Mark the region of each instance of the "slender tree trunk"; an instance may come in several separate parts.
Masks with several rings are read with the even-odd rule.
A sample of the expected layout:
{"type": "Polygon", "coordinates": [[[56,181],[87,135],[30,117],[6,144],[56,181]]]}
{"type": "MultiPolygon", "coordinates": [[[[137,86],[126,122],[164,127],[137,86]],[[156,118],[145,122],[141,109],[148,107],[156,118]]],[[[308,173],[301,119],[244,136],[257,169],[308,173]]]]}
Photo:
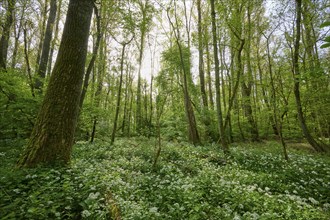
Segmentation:
{"type": "Polygon", "coordinates": [[[29,57],[28,47],[27,32],[27,28],[25,27],[23,31],[24,39],[24,55],[26,63],[26,67],[29,80],[29,84],[31,89],[31,93],[34,98],[35,96],[33,81],[31,71],[29,57]]]}
{"type": "Polygon", "coordinates": [[[15,5],[15,0],[8,0],[8,8],[6,14],[6,18],[5,23],[3,27],[2,35],[0,41],[0,70],[2,69],[6,70],[7,62],[8,47],[10,34],[10,30],[13,22],[14,13],[15,5]]]}
{"type": "MultiPolygon", "coordinates": [[[[171,26],[172,26],[179,51],[180,58],[181,68],[183,75],[183,81],[184,103],[185,109],[188,125],[188,137],[189,141],[195,145],[200,144],[200,139],[199,134],[197,129],[197,125],[194,112],[189,93],[189,87],[188,82],[189,74],[186,69],[184,61],[183,53],[181,44],[180,39],[180,32],[178,26],[176,29],[175,27],[169,16],[169,11],[167,11],[167,16],[171,26]]],[[[178,24],[177,16],[176,11],[176,4],[175,6],[175,10],[174,14],[175,16],[176,24],[178,24]]]]}
{"type": "Polygon", "coordinates": [[[62,39],[57,58],[49,84],[34,127],[26,149],[18,162],[18,167],[34,167],[40,164],[50,165],[57,164],[63,165],[68,164],[70,160],[76,124],[78,116],[79,104],[79,99],[81,91],[85,65],[91,17],[93,9],[93,0],[70,0],[66,20],[64,27],[62,39]]]}
{"type": "Polygon", "coordinates": [[[216,106],[217,112],[218,126],[222,147],[225,154],[229,154],[229,148],[225,134],[225,132],[222,113],[220,95],[220,78],[219,73],[220,75],[219,64],[218,52],[217,41],[217,35],[215,18],[216,16],[215,9],[214,0],[210,0],[211,8],[211,12],[212,28],[213,48],[214,53],[215,73],[215,78],[216,98],[216,106]]]}
{"type": "Polygon", "coordinates": [[[250,125],[250,131],[252,138],[253,141],[258,141],[259,139],[259,133],[257,128],[257,124],[253,116],[253,111],[251,102],[252,84],[253,84],[252,79],[251,55],[251,43],[252,37],[251,28],[252,30],[251,23],[251,6],[249,5],[247,9],[247,21],[248,19],[247,36],[248,38],[246,44],[246,51],[245,49],[246,54],[247,74],[243,79],[242,82],[241,80],[242,86],[243,106],[245,115],[247,118],[250,125]]]}
{"type": "Polygon", "coordinates": [[[273,106],[273,113],[274,121],[277,132],[279,135],[283,150],[283,153],[285,160],[289,161],[286,144],[284,139],[282,130],[283,118],[284,114],[282,114],[282,117],[279,117],[278,111],[277,100],[276,91],[273,73],[273,69],[271,59],[271,57],[268,38],[266,38],[267,55],[268,65],[268,69],[270,77],[271,89],[271,102],[273,106]]]}
{"type": "Polygon", "coordinates": [[[144,37],[145,33],[143,31],[141,34],[140,44],[141,43],[140,47],[139,56],[139,64],[138,77],[137,90],[136,109],[136,129],[138,133],[140,133],[142,128],[142,102],[142,94],[141,89],[142,85],[141,80],[141,71],[143,54],[144,46],[144,37]]]}
{"type": "Polygon", "coordinates": [[[150,113],[148,122],[149,124],[149,138],[152,132],[153,126],[152,124],[153,120],[152,122],[153,116],[153,93],[152,95],[153,91],[153,75],[151,75],[150,90],[149,98],[150,104],[150,113]]]}
{"type": "Polygon", "coordinates": [[[117,98],[116,109],[114,121],[113,129],[111,137],[111,144],[113,144],[115,140],[115,137],[117,129],[118,118],[120,109],[121,95],[122,86],[123,76],[124,66],[125,50],[126,46],[133,40],[134,36],[127,42],[121,43],[122,47],[121,61],[120,66],[120,75],[118,91],[117,98]]]}
{"type": "Polygon", "coordinates": [[[44,38],[46,25],[47,15],[47,9],[49,0],[45,0],[43,5],[44,7],[42,11],[41,12],[42,22],[40,30],[40,37],[38,47],[36,60],[35,69],[37,70],[39,69],[38,65],[40,64],[40,58],[43,45],[42,45],[44,38]]]}
{"type": "MultiPolygon", "coordinates": [[[[97,71],[97,85],[94,97],[94,104],[96,108],[100,108],[101,103],[100,96],[102,92],[103,85],[103,81],[105,70],[106,50],[107,52],[106,45],[103,40],[101,43],[101,47],[99,51],[99,61],[97,71]]],[[[93,121],[93,126],[92,130],[91,143],[93,143],[96,133],[96,127],[98,120],[98,115],[95,115],[93,121]]]]}
{"type": "Polygon", "coordinates": [[[201,4],[201,0],[197,0],[198,19],[198,43],[199,61],[199,71],[200,85],[200,89],[202,97],[203,105],[206,110],[207,110],[208,106],[208,102],[205,87],[205,81],[204,70],[203,51],[203,45],[202,26],[202,17],[201,4]]]}
{"type": "Polygon", "coordinates": [[[25,15],[26,5],[27,7],[27,2],[26,2],[20,7],[22,7],[20,16],[19,21],[15,21],[18,22],[18,28],[14,28],[15,35],[15,39],[13,52],[12,59],[11,68],[15,68],[17,61],[17,56],[19,44],[20,43],[19,40],[22,30],[23,26],[23,19],[25,15]]]}
{"type": "Polygon", "coordinates": [[[300,95],[300,77],[299,60],[299,56],[300,38],[301,34],[300,30],[301,26],[301,16],[302,0],[296,0],[296,32],[294,45],[293,64],[294,87],[294,92],[297,110],[298,118],[303,133],[305,137],[309,143],[316,151],[321,152],[325,152],[326,148],[320,144],[316,142],[316,141],[312,136],[306,124],[302,108],[301,100],[300,95]]]}
{"type": "Polygon", "coordinates": [[[96,21],[97,31],[96,41],[93,48],[92,57],[89,63],[85,74],[84,79],[82,90],[79,103],[79,107],[80,111],[81,111],[83,104],[87,91],[89,83],[90,76],[93,70],[94,65],[96,60],[100,44],[103,34],[101,30],[101,19],[100,15],[96,6],[94,6],[94,12],[96,17],[96,21]]]}
{"type": "Polygon", "coordinates": [[[206,56],[207,62],[207,73],[208,89],[209,98],[210,108],[213,109],[214,109],[214,101],[213,96],[212,85],[211,68],[211,60],[209,48],[208,43],[206,46],[206,52],[207,58],[206,56]]]}
{"type": "Polygon", "coordinates": [[[49,16],[48,18],[46,27],[45,36],[43,40],[43,44],[42,49],[40,61],[35,84],[35,88],[41,92],[41,90],[43,86],[43,81],[45,78],[46,74],[50,48],[51,44],[54,26],[55,19],[56,17],[56,13],[57,9],[56,0],[51,0],[50,3],[50,9],[49,16]]]}
{"type": "Polygon", "coordinates": [[[54,37],[51,43],[51,47],[50,52],[48,64],[47,74],[50,75],[51,73],[52,68],[53,56],[55,48],[55,45],[58,39],[59,27],[59,23],[61,19],[61,14],[62,0],[59,0],[58,3],[57,17],[55,25],[55,28],[54,37]]]}

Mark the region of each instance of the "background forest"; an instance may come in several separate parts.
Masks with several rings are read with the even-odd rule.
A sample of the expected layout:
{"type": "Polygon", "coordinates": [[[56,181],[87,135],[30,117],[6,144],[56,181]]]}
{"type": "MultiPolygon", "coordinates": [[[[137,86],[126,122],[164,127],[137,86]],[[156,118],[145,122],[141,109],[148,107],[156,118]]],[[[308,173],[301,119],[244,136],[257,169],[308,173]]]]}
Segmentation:
{"type": "Polygon", "coordinates": [[[47,218],[70,219],[122,219],[329,219],[330,162],[328,156],[330,141],[330,6],[329,0],[253,0],[249,1],[233,0],[95,0],[2,0],[0,4],[0,157],[4,159],[1,168],[0,219],[43,219],[47,218]],[[59,201],[63,197],[69,197],[66,202],[59,201]],[[46,195],[52,187],[57,189],[46,195]],[[21,206],[20,212],[14,213],[21,206]]]}

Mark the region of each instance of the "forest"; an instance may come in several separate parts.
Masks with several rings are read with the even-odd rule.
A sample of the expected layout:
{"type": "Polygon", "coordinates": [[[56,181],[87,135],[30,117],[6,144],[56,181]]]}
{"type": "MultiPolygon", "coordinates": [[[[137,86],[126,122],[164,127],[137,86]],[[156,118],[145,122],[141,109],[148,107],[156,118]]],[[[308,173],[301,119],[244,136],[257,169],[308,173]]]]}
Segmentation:
{"type": "Polygon", "coordinates": [[[330,0],[58,0],[0,0],[0,219],[112,219],[116,220],[183,219],[201,220],[208,219],[272,219],[330,220],[330,0]]]}

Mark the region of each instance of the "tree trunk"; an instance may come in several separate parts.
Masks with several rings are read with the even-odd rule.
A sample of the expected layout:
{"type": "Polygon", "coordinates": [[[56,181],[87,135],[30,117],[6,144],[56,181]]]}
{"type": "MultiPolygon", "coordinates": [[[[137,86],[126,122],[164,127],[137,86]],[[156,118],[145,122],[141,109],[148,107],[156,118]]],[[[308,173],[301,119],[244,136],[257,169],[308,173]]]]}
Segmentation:
{"type": "Polygon", "coordinates": [[[6,70],[7,61],[8,47],[9,39],[10,35],[10,31],[13,21],[13,15],[15,7],[15,0],[8,0],[8,8],[6,14],[6,19],[5,23],[3,27],[2,34],[0,41],[0,70],[2,69],[6,70]]]}
{"type": "Polygon", "coordinates": [[[302,107],[300,95],[300,79],[299,58],[300,37],[301,35],[300,29],[301,27],[301,16],[302,0],[296,0],[296,36],[294,44],[293,65],[294,87],[294,92],[297,110],[298,118],[303,133],[305,137],[309,143],[316,151],[321,152],[325,152],[326,148],[320,144],[316,142],[316,141],[312,136],[307,126],[302,109],[302,107]]]}
{"type": "Polygon", "coordinates": [[[59,164],[62,165],[68,164],[70,160],[72,148],[74,141],[74,134],[78,115],[79,105],[79,99],[81,91],[87,51],[88,40],[93,4],[93,0],[70,0],[66,20],[64,27],[62,39],[57,58],[42,105],[26,149],[18,162],[18,167],[34,167],[40,164],[49,165],[59,164]]]}
{"type": "Polygon", "coordinates": [[[51,48],[49,57],[48,66],[47,74],[50,75],[51,73],[52,68],[53,56],[55,48],[55,44],[56,44],[58,38],[59,28],[59,23],[61,18],[61,14],[62,0],[59,0],[58,2],[58,6],[57,17],[55,25],[55,30],[54,37],[51,44],[51,48]]]}
{"type": "Polygon", "coordinates": [[[206,56],[207,62],[207,73],[208,89],[209,97],[210,109],[214,109],[214,101],[213,96],[212,85],[211,68],[211,61],[209,47],[207,43],[206,48],[206,52],[207,58],[206,56]]]}
{"type": "Polygon", "coordinates": [[[215,5],[214,0],[210,0],[211,7],[211,11],[212,29],[213,47],[214,53],[215,73],[215,78],[216,98],[216,106],[217,112],[218,126],[220,137],[221,142],[224,153],[227,154],[229,153],[229,147],[226,139],[224,125],[222,116],[222,112],[220,98],[220,77],[219,62],[218,53],[217,40],[215,16],[215,5]]]}
{"type": "Polygon", "coordinates": [[[19,40],[23,26],[23,19],[25,15],[25,11],[27,7],[27,1],[20,6],[22,7],[20,17],[18,22],[17,20],[15,21],[19,23],[18,24],[18,28],[14,28],[15,38],[13,53],[12,58],[11,68],[15,68],[17,61],[17,56],[19,44],[20,43],[19,40]]]}
{"type": "Polygon", "coordinates": [[[111,144],[113,144],[115,140],[115,135],[116,135],[118,119],[120,107],[121,98],[121,94],[123,77],[124,65],[125,51],[126,46],[133,40],[133,36],[132,39],[129,41],[124,43],[120,43],[122,44],[121,64],[120,65],[120,75],[118,91],[117,98],[116,109],[114,121],[113,129],[111,137],[111,144]]]}
{"type": "Polygon", "coordinates": [[[50,5],[50,10],[46,28],[45,35],[43,42],[42,52],[41,55],[38,72],[37,71],[37,76],[35,84],[35,88],[41,92],[41,90],[43,86],[43,81],[46,75],[48,61],[49,57],[49,53],[52,39],[54,24],[56,16],[57,7],[56,2],[56,0],[51,0],[50,5]]]}
{"type": "Polygon", "coordinates": [[[247,9],[247,19],[248,23],[247,32],[247,39],[245,51],[246,54],[247,74],[245,78],[244,76],[242,82],[241,80],[242,86],[243,106],[245,115],[247,118],[250,125],[250,131],[252,139],[252,141],[258,141],[259,139],[259,133],[257,128],[257,124],[253,116],[253,111],[251,102],[252,84],[253,84],[252,79],[252,73],[251,58],[250,53],[251,55],[251,45],[252,35],[251,31],[252,27],[251,20],[251,6],[249,5],[247,9]]]}
{"type": "MultiPolygon", "coordinates": [[[[44,2],[43,9],[41,12],[42,22],[40,32],[40,37],[38,47],[36,61],[35,65],[35,69],[37,70],[39,69],[38,66],[40,62],[40,58],[43,45],[42,45],[44,37],[45,31],[46,22],[47,18],[47,9],[49,0],[45,0],[44,2]]],[[[41,2],[40,4],[42,4],[41,2]]]]}
{"type": "MultiPolygon", "coordinates": [[[[176,29],[175,27],[169,16],[169,11],[167,11],[167,16],[171,26],[173,28],[177,46],[178,46],[180,58],[181,67],[183,75],[183,81],[184,103],[185,111],[186,115],[188,124],[188,137],[189,141],[195,145],[200,144],[200,139],[199,134],[197,129],[197,125],[194,112],[189,93],[188,77],[189,77],[187,72],[185,66],[182,48],[180,38],[180,32],[178,26],[176,29]]],[[[179,24],[178,23],[176,11],[176,4],[175,6],[175,11],[174,13],[177,26],[179,24]]]]}
{"type": "Polygon", "coordinates": [[[202,14],[201,7],[201,0],[197,0],[198,19],[198,43],[199,61],[199,73],[200,83],[200,87],[202,98],[204,108],[207,110],[208,106],[208,102],[205,87],[205,82],[204,69],[203,52],[203,48],[202,29],[202,23],[201,12],[202,14]]]}
{"type": "Polygon", "coordinates": [[[26,68],[29,80],[29,84],[31,91],[32,96],[35,97],[34,87],[33,82],[31,71],[29,58],[28,53],[29,53],[28,51],[28,47],[27,32],[27,28],[25,27],[23,31],[24,43],[24,52],[26,64],[26,68]]]}
{"type": "Polygon", "coordinates": [[[89,83],[90,74],[91,74],[96,60],[100,44],[102,38],[101,25],[101,20],[100,15],[96,6],[94,6],[94,11],[96,18],[97,33],[96,40],[95,44],[93,48],[92,57],[89,63],[85,74],[84,79],[82,90],[80,98],[79,107],[80,111],[81,111],[83,104],[87,91],[89,83]]]}

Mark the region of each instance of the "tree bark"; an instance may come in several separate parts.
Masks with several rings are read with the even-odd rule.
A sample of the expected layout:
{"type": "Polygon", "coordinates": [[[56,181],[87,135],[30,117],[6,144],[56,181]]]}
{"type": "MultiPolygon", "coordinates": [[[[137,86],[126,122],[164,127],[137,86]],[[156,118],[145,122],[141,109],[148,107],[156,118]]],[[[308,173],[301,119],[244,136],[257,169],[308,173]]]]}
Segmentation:
{"type": "Polygon", "coordinates": [[[79,103],[79,111],[81,111],[83,104],[87,91],[89,85],[89,81],[90,75],[92,72],[97,56],[99,48],[103,33],[102,34],[101,27],[101,18],[97,7],[95,5],[94,7],[94,11],[96,19],[97,33],[96,40],[95,44],[93,48],[92,57],[89,63],[85,74],[84,79],[82,90],[79,103]]]}
{"type": "Polygon", "coordinates": [[[61,18],[61,14],[62,0],[59,0],[58,3],[57,20],[56,18],[55,28],[54,37],[51,44],[51,48],[49,58],[47,72],[48,75],[51,75],[52,66],[54,50],[55,50],[55,45],[58,39],[59,27],[59,23],[61,18]]]}
{"type": "Polygon", "coordinates": [[[43,86],[43,81],[46,75],[48,61],[49,59],[49,55],[52,38],[54,25],[55,21],[57,8],[56,1],[57,0],[51,0],[50,3],[50,9],[49,16],[47,22],[44,40],[43,39],[43,44],[40,61],[36,79],[35,84],[35,89],[39,90],[41,93],[41,90],[43,86]]]}
{"type": "Polygon", "coordinates": [[[74,141],[74,133],[78,116],[79,104],[79,99],[81,91],[85,64],[87,52],[87,48],[90,25],[93,8],[93,0],[70,0],[66,20],[64,27],[62,39],[57,58],[42,105],[26,149],[18,162],[18,167],[34,167],[38,165],[52,165],[56,164],[63,165],[68,164],[70,160],[72,148],[74,141]]]}
{"type": "Polygon", "coordinates": [[[227,154],[229,153],[229,147],[226,139],[222,113],[220,98],[220,77],[219,62],[218,53],[217,40],[215,14],[216,16],[215,9],[215,5],[214,0],[210,0],[211,8],[211,12],[212,28],[213,48],[214,53],[215,73],[215,78],[216,98],[216,106],[217,112],[218,126],[220,137],[220,139],[224,153],[227,154]]]}
{"type": "Polygon", "coordinates": [[[23,19],[25,15],[25,11],[27,7],[28,2],[24,2],[21,6],[22,7],[20,17],[18,22],[17,20],[17,18],[15,23],[18,23],[18,27],[16,29],[16,27],[14,28],[15,38],[14,46],[13,51],[12,59],[11,68],[15,68],[17,61],[17,56],[19,44],[19,40],[23,27],[23,19]]]}
{"type": "Polygon", "coordinates": [[[6,19],[5,23],[3,27],[2,34],[0,41],[0,70],[2,69],[6,70],[7,62],[8,47],[10,34],[10,30],[13,22],[13,15],[15,7],[15,0],[8,0],[8,8],[6,14],[6,19]]]}
{"type": "MultiPolygon", "coordinates": [[[[35,69],[38,70],[39,68],[40,58],[43,45],[42,45],[44,38],[45,33],[45,29],[47,17],[47,9],[49,0],[45,0],[44,3],[45,4],[40,6],[42,7],[43,5],[43,10],[41,12],[42,21],[40,33],[40,37],[38,47],[36,61],[35,65],[35,69]]],[[[41,2],[40,4],[42,4],[41,2]]]]}
{"type": "MultiPolygon", "coordinates": [[[[196,120],[193,107],[191,101],[189,93],[188,77],[189,77],[185,66],[182,48],[180,40],[180,32],[178,26],[176,29],[175,27],[169,16],[169,11],[167,11],[167,16],[170,23],[174,31],[175,38],[179,51],[181,67],[183,75],[183,84],[184,100],[184,104],[188,125],[188,137],[189,141],[195,145],[200,144],[200,140],[199,133],[198,133],[196,120]]],[[[176,11],[176,7],[174,13],[177,26],[178,24],[177,16],[176,11]]]]}
{"type": "Polygon", "coordinates": [[[325,146],[323,146],[317,142],[316,141],[312,136],[307,126],[302,109],[302,105],[300,95],[300,79],[299,58],[299,49],[300,45],[301,29],[301,16],[302,4],[302,0],[296,0],[296,36],[294,44],[293,63],[294,88],[294,92],[297,110],[298,118],[303,133],[305,137],[309,143],[316,151],[321,152],[325,152],[326,150],[325,146]]]}
{"type": "Polygon", "coordinates": [[[243,105],[245,115],[247,118],[250,125],[250,134],[251,132],[252,141],[258,141],[259,139],[259,134],[256,121],[253,116],[253,111],[251,101],[252,86],[253,82],[252,83],[252,78],[251,53],[251,45],[252,35],[251,31],[252,27],[251,20],[251,5],[248,5],[247,12],[247,22],[248,20],[247,29],[247,39],[245,51],[246,56],[247,68],[247,73],[246,77],[243,77],[241,83],[242,83],[242,87],[243,105]]]}
{"type": "Polygon", "coordinates": [[[121,96],[123,77],[124,66],[125,50],[126,46],[134,39],[134,34],[131,39],[126,42],[122,42],[120,43],[122,46],[121,60],[120,67],[120,75],[118,91],[117,98],[116,109],[114,121],[113,130],[111,136],[111,144],[113,144],[115,140],[115,137],[117,129],[118,118],[120,109],[121,96]]]}

